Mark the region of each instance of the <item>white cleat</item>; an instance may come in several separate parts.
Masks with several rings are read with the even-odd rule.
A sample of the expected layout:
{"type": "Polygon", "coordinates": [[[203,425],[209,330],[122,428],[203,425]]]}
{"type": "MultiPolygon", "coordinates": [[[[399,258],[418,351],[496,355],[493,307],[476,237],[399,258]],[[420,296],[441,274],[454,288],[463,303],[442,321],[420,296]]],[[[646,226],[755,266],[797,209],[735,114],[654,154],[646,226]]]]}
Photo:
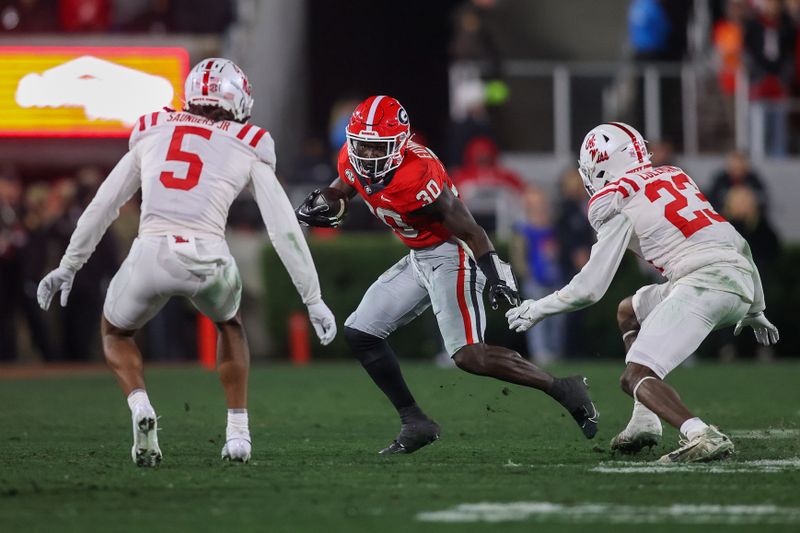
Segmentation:
{"type": "Polygon", "coordinates": [[[681,447],[674,451],[661,457],[658,461],[659,464],[667,464],[701,462],[705,462],[727,458],[734,453],[734,445],[726,435],[721,432],[714,426],[708,426],[703,432],[691,440],[683,438],[680,441],[681,447]]]}
{"type": "Polygon", "coordinates": [[[249,435],[233,436],[227,440],[222,450],[221,456],[223,460],[246,463],[251,459],[251,444],[249,435]]]}
{"type": "Polygon", "coordinates": [[[625,429],[612,439],[611,444],[611,450],[614,452],[619,452],[623,454],[634,454],[638,453],[645,448],[652,448],[660,443],[662,435],[662,429],[660,421],[657,417],[653,420],[648,419],[635,421],[631,420],[625,429]]]}
{"type": "Polygon", "coordinates": [[[136,409],[132,415],[133,433],[133,446],[131,451],[132,459],[137,466],[144,467],[155,467],[162,461],[162,455],[158,443],[157,430],[158,432],[156,414],[152,408],[136,409]]]}

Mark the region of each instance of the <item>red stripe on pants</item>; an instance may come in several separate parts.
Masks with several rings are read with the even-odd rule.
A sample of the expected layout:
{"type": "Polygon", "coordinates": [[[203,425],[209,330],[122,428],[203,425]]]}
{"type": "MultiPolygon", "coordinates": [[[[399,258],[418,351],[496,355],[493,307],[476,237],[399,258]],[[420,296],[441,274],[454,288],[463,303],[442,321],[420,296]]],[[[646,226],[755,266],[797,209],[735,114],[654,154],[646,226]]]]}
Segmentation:
{"type": "Polygon", "coordinates": [[[457,293],[457,299],[464,325],[466,336],[466,340],[467,344],[474,344],[471,320],[466,302],[465,291],[465,252],[459,245],[459,266],[457,278],[457,285],[456,289],[457,293]]]}

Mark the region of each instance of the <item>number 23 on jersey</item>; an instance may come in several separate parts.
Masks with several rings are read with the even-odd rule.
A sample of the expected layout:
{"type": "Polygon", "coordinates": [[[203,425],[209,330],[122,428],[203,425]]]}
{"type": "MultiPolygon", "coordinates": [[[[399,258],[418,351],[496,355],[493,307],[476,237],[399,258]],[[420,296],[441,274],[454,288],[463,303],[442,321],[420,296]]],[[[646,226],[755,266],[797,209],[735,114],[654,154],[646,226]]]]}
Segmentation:
{"type": "Polygon", "coordinates": [[[647,184],[645,191],[646,196],[653,204],[662,198],[673,198],[664,208],[664,214],[668,221],[678,229],[687,239],[698,231],[716,222],[726,222],[725,218],[718,214],[686,174],[681,173],[669,178],[662,178],[647,184]],[[691,218],[684,217],[680,212],[687,207],[691,209],[691,218]]]}

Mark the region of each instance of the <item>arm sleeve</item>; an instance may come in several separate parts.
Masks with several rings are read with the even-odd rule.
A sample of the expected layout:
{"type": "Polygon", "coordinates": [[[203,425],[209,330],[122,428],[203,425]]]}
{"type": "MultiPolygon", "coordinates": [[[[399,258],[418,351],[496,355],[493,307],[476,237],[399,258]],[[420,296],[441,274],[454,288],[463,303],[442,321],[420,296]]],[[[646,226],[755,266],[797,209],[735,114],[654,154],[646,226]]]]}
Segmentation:
{"type": "Polygon", "coordinates": [[[253,192],[270,239],[301,297],[304,304],[310,305],[321,301],[321,292],[318,277],[310,251],[295,214],[294,209],[270,165],[260,161],[253,163],[251,170],[251,188],[253,192]]]}
{"type": "Polygon", "coordinates": [[[601,226],[598,235],[598,240],[592,248],[589,260],[579,273],[575,275],[567,286],[541,299],[536,301],[536,309],[545,316],[578,310],[589,306],[600,300],[607,290],[614,276],[625,253],[633,231],[633,226],[624,214],[618,214],[601,226]]]}
{"type": "Polygon", "coordinates": [[[754,315],[763,312],[766,308],[762,284],[759,271],[753,259],[749,243],[742,237],[740,237],[741,241],[740,247],[740,251],[747,259],[750,263],[752,268],[752,277],[754,284],[754,294],[753,301],[748,311],[747,315],[754,315]]]}
{"type": "Polygon", "coordinates": [[[120,208],[128,201],[139,188],[141,184],[139,164],[135,152],[128,152],[119,162],[101,185],[92,200],[78,220],[75,230],[72,235],[66,251],[61,261],[60,266],[77,271],[84,265],[94,251],[110,224],[118,217],[120,208]]]}

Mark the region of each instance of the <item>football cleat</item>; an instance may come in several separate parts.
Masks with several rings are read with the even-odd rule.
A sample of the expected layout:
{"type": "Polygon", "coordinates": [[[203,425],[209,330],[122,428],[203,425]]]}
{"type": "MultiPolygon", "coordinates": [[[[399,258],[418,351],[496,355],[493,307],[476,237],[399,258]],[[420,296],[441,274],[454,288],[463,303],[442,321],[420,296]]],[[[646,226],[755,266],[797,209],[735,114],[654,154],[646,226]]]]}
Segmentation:
{"type": "Polygon", "coordinates": [[[248,435],[243,437],[232,437],[227,440],[221,452],[221,458],[228,461],[247,463],[251,457],[251,443],[248,435]]]}
{"type": "Polygon", "coordinates": [[[132,459],[137,466],[144,467],[155,467],[162,461],[162,454],[158,445],[157,430],[157,417],[152,407],[137,409],[132,413],[133,435],[134,444],[131,451],[132,459]]]}
{"type": "Polygon", "coordinates": [[[593,438],[597,434],[599,414],[588,392],[588,379],[582,376],[577,375],[566,378],[556,378],[553,387],[550,392],[551,396],[564,406],[576,422],[587,439],[593,438]]]}
{"type": "Polygon", "coordinates": [[[623,454],[635,454],[647,447],[649,449],[659,444],[661,439],[661,434],[660,427],[658,432],[645,430],[639,431],[626,428],[611,440],[611,448],[612,452],[619,452],[623,454]]]}
{"type": "Polygon", "coordinates": [[[734,445],[726,435],[721,432],[714,426],[708,426],[704,431],[691,440],[684,438],[680,438],[680,448],[661,457],[658,461],[659,464],[667,464],[701,462],[705,462],[727,458],[734,453],[734,445]]]}
{"type": "Polygon", "coordinates": [[[646,413],[638,412],[634,407],[634,414],[625,429],[613,438],[611,442],[611,451],[626,454],[636,454],[646,447],[651,448],[659,444],[661,440],[662,432],[662,428],[660,420],[656,415],[648,410],[646,413]]]}
{"type": "Polygon", "coordinates": [[[410,454],[438,439],[440,432],[440,425],[429,419],[402,424],[400,434],[387,446],[378,453],[382,455],[399,454],[410,454]]]}

